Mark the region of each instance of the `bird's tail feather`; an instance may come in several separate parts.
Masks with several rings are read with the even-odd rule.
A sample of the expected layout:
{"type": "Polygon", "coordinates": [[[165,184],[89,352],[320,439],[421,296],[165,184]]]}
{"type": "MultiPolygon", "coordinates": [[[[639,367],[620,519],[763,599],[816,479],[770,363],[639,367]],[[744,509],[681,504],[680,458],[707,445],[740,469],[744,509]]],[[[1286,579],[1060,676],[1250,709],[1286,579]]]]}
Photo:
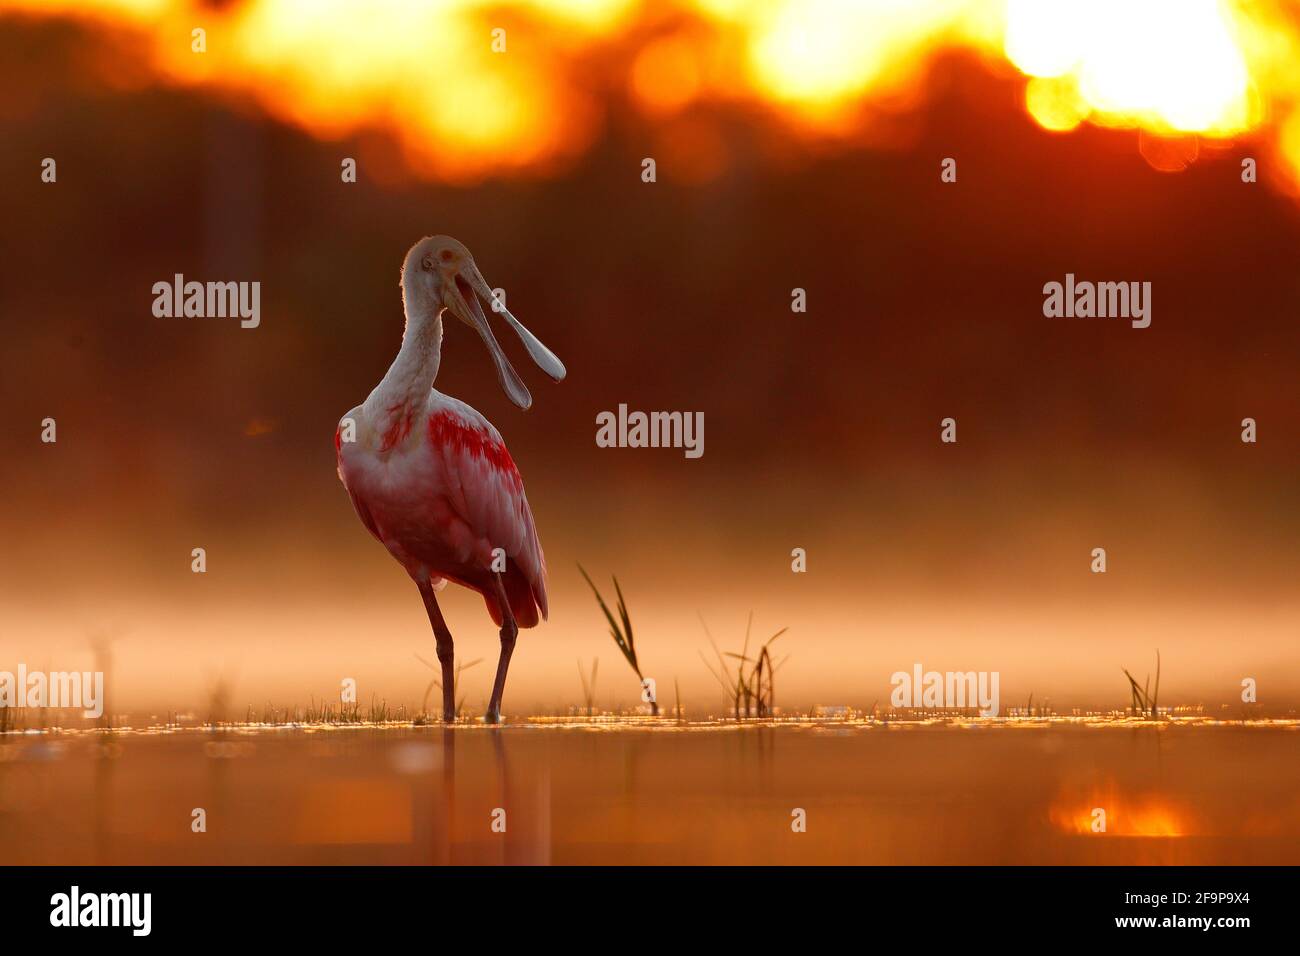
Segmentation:
{"type": "MultiPolygon", "coordinates": [[[[502,575],[508,601],[519,628],[530,628],[536,626],[547,613],[545,592],[543,586],[539,601],[528,578],[513,560],[507,563],[507,571],[502,575]]],[[[503,622],[502,610],[494,592],[484,592],[484,598],[489,614],[499,628],[503,622]]]]}

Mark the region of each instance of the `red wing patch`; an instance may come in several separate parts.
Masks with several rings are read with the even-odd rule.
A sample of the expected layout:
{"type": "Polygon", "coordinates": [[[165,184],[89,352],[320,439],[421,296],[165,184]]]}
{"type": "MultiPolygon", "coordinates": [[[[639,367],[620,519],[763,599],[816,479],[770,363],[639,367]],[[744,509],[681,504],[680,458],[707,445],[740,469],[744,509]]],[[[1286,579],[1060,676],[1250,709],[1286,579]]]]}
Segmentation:
{"type": "Polygon", "coordinates": [[[429,438],[436,447],[453,448],[472,457],[483,459],[497,471],[511,477],[515,483],[522,484],[519,472],[505,445],[480,428],[470,424],[452,412],[442,411],[431,416],[429,422],[429,438]]]}

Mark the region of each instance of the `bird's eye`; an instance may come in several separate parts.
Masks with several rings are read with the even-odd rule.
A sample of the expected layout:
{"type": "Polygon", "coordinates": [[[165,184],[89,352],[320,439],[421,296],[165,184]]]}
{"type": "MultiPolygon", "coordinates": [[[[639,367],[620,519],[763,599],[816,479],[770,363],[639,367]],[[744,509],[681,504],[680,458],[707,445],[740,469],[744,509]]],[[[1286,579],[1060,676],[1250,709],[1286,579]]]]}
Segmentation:
{"type": "Polygon", "coordinates": [[[445,249],[440,252],[441,259],[445,262],[451,261],[454,255],[454,254],[450,249],[445,249]]]}

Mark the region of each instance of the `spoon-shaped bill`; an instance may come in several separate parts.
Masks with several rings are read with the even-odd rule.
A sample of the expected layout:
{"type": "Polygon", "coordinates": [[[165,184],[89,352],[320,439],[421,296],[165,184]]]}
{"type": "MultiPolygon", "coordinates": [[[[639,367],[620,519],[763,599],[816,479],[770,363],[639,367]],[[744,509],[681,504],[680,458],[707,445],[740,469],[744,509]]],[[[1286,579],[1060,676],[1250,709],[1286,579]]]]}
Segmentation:
{"type": "Polygon", "coordinates": [[[532,400],[529,391],[502,350],[492,331],[476,297],[466,282],[458,274],[453,288],[449,289],[447,297],[449,307],[463,321],[478,331],[494,363],[500,385],[513,403],[525,411],[531,407],[532,400]]]}
{"type": "Polygon", "coordinates": [[[503,302],[495,300],[490,288],[476,266],[471,264],[467,272],[467,277],[474,290],[490,308],[502,315],[520,338],[534,362],[553,380],[559,382],[565,378],[566,370],[562,362],[509,311],[503,302]]]}

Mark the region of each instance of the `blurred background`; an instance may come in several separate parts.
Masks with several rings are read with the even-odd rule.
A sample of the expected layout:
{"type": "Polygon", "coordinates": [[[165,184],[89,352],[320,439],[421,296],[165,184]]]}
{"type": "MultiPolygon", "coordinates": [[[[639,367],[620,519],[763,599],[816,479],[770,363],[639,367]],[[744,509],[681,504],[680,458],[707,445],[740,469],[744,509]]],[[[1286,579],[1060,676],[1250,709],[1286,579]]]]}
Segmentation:
{"type": "MultiPolygon", "coordinates": [[[[1056,708],[1126,706],[1124,667],[1143,675],[1162,653],[1161,704],[1237,704],[1242,678],[1255,677],[1264,709],[1281,714],[1300,702],[1300,510],[1299,275],[1300,15],[1291,3],[730,0],[518,2],[224,2],[0,0],[0,183],[7,237],[0,267],[3,506],[0,510],[0,669],[91,669],[95,641],[112,648],[108,704],[114,713],[205,712],[219,685],[235,710],[335,698],[341,678],[356,678],[360,700],[419,705],[434,644],[415,587],[359,523],[335,473],[334,426],[383,376],[403,332],[398,272],[405,249],[428,233],[457,236],[520,318],[567,363],[569,379],[553,386],[507,342],[536,399],[526,414],[505,400],[478,339],[449,326],[437,388],[473,404],[499,427],[523,473],[550,569],[551,622],[524,635],[512,666],[506,711],[562,710],[582,702],[576,660],[600,657],[599,707],[634,706],[639,694],[576,567],[620,579],[633,616],[643,671],[695,714],[721,711],[701,616],[724,649],[739,650],[751,610],[756,638],[788,625],[778,705],[885,703],[894,670],[999,670],[1004,704],[1049,700],[1056,708]],[[1152,282],[1152,324],[1043,318],[1042,286],[1070,272],[1082,279],[1152,282]],[[595,447],[595,415],[618,408],[704,412],[706,453],[595,447]],[[173,277],[261,282],[261,321],[154,318],[151,285],[173,277]],[[939,443],[940,419],[957,419],[958,444],[939,443]],[[1109,573],[1089,573],[1094,547],[1107,548],[1109,573]],[[1240,441],[1242,418],[1258,421],[1259,443],[1240,441]],[[192,548],[206,548],[208,572],[191,573],[192,548]],[[57,444],[39,441],[44,418],[57,419],[57,444]],[[807,313],[791,313],[791,289],[807,290],[807,313]],[[807,549],[807,574],[791,573],[794,547],[807,549]],[[41,182],[43,158],[57,160],[57,183],[41,182]],[[957,182],[940,182],[945,157],[957,160],[957,182]],[[340,181],[346,157],[357,160],[357,183],[340,181]],[[1242,182],[1244,158],[1257,161],[1258,183],[1242,182]],[[657,182],[642,182],[644,158],[656,159],[657,182]]],[[[451,588],[441,598],[462,658],[495,660],[498,639],[478,596],[451,588]]],[[[463,677],[470,708],[480,712],[493,674],[486,663],[463,677]]]]}

